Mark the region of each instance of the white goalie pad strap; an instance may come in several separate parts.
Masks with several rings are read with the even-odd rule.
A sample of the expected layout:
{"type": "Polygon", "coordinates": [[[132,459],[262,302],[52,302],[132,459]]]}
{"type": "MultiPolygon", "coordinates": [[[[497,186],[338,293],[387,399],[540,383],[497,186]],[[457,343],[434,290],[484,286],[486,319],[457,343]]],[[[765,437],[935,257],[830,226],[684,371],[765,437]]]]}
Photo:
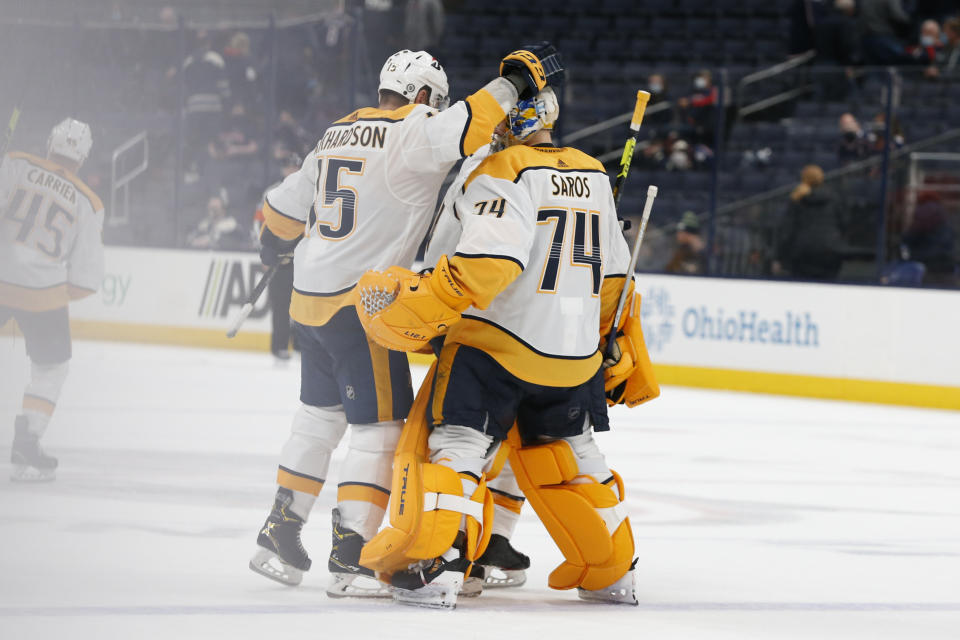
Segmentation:
{"type": "Polygon", "coordinates": [[[603,520],[610,534],[613,534],[623,521],[627,518],[627,514],[626,510],[622,504],[617,504],[616,506],[605,508],[596,508],[597,513],[603,520]]]}
{"type": "Polygon", "coordinates": [[[479,522],[483,522],[483,503],[476,502],[463,497],[450,494],[431,492],[424,492],[424,512],[436,510],[447,510],[462,513],[473,518],[479,522]]]}

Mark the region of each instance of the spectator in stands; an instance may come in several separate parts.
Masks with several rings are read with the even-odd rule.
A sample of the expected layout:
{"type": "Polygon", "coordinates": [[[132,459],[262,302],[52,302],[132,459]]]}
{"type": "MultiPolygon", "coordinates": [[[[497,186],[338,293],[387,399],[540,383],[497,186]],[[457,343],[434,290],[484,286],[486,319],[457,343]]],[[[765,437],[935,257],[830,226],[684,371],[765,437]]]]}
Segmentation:
{"type": "Polygon", "coordinates": [[[900,0],[860,0],[860,24],[863,37],[862,43],[865,63],[876,65],[907,65],[913,63],[913,58],[906,53],[904,44],[898,35],[909,27],[911,19],[903,7],[900,0]]]}
{"type": "Polygon", "coordinates": [[[713,145],[714,141],[714,134],[716,118],[716,108],[719,98],[718,88],[712,84],[712,73],[708,70],[702,69],[693,77],[693,93],[687,97],[682,97],[677,100],[677,107],[678,115],[682,123],[688,126],[691,132],[691,141],[695,144],[713,145]]]}
{"type": "Polygon", "coordinates": [[[936,65],[941,61],[941,51],[943,47],[940,26],[935,20],[929,19],[922,22],[919,40],[916,44],[908,47],[907,51],[917,64],[925,66],[924,76],[930,78],[938,77],[939,71],[936,65]]]}
{"type": "Polygon", "coordinates": [[[677,226],[673,253],[665,266],[664,270],[669,273],[693,275],[706,273],[706,262],[705,243],[700,236],[700,225],[698,217],[693,211],[686,211],[677,226]]]}
{"type": "Polygon", "coordinates": [[[421,50],[432,51],[439,42],[442,36],[444,28],[444,8],[441,0],[406,0],[404,30],[405,38],[404,47],[414,51],[421,50]]]}
{"type": "Polygon", "coordinates": [[[646,115],[644,120],[645,126],[649,126],[648,133],[648,139],[663,139],[668,133],[667,129],[673,122],[674,115],[671,109],[651,112],[650,107],[670,101],[667,84],[663,74],[653,73],[648,78],[646,89],[650,94],[646,115]]]}
{"type": "MultiPolygon", "coordinates": [[[[867,136],[868,149],[870,153],[879,154],[883,153],[887,137],[886,116],[884,112],[878,112],[874,117],[870,124],[867,136]]],[[[891,126],[891,149],[893,150],[902,148],[905,143],[905,137],[903,129],[898,118],[895,115],[891,126]]]]}
{"type": "Polygon", "coordinates": [[[772,266],[774,275],[782,275],[785,270],[795,278],[830,281],[835,280],[839,272],[845,252],[842,221],[835,197],[824,185],[824,172],[818,165],[806,165],[802,171],[800,184],[792,191],[783,223],[780,228],[781,234],[778,244],[777,257],[772,266]]]}
{"type": "Polygon", "coordinates": [[[902,236],[901,240],[908,250],[910,259],[923,263],[926,268],[924,283],[939,286],[957,286],[956,270],[957,266],[954,257],[955,233],[950,224],[939,195],[934,193],[921,193],[912,219],[902,236]]]}
{"type": "Polygon", "coordinates": [[[225,190],[221,189],[219,194],[210,197],[207,204],[206,215],[199,223],[195,229],[188,234],[187,243],[189,247],[197,249],[236,249],[242,244],[237,235],[238,224],[236,219],[228,215],[226,210],[227,198],[225,190]]]}
{"type": "Polygon", "coordinates": [[[803,53],[815,47],[815,33],[818,26],[828,13],[828,4],[821,0],[793,0],[789,12],[790,28],[789,32],[788,51],[791,56],[803,53]]]}
{"type": "Polygon", "coordinates": [[[256,106],[260,95],[258,88],[258,74],[255,61],[251,53],[250,36],[246,33],[241,31],[233,34],[223,52],[227,79],[229,84],[232,104],[242,103],[248,112],[256,106]]]}
{"type": "Polygon", "coordinates": [[[186,133],[185,158],[188,168],[188,172],[198,179],[198,173],[202,172],[203,157],[206,156],[209,144],[215,140],[221,130],[223,122],[224,105],[230,94],[223,57],[212,48],[211,38],[206,31],[201,30],[196,33],[196,45],[193,52],[184,60],[181,71],[184,75],[184,82],[186,89],[186,102],[184,106],[184,122],[186,133]]]}
{"type": "Polygon", "coordinates": [[[257,122],[247,112],[243,102],[237,102],[233,106],[216,140],[209,142],[209,157],[220,159],[242,158],[256,156],[259,150],[257,122]]]}
{"type": "Polygon", "coordinates": [[[945,22],[943,30],[946,42],[941,51],[941,59],[939,62],[940,77],[953,77],[960,76],[960,17],[953,17],[945,22]]]}
{"type": "Polygon", "coordinates": [[[821,79],[821,85],[824,91],[824,100],[839,101],[846,99],[853,80],[853,66],[860,64],[861,56],[855,14],[856,9],[855,0],[835,0],[832,10],[828,13],[814,26],[814,43],[816,50],[816,64],[821,66],[844,67],[843,71],[838,73],[826,72],[821,79]]]}
{"type": "Polygon", "coordinates": [[[866,134],[860,124],[852,113],[844,113],[839,118],[840,140],[838,147],[838,159],[841,166],[864,159],[868,154],[868,143],[866,134]]]}

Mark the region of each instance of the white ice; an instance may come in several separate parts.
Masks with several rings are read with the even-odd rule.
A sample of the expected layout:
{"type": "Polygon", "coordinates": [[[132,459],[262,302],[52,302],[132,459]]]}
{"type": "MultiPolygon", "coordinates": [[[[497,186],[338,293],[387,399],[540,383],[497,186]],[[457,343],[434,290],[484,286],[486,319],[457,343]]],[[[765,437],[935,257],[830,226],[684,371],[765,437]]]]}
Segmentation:
{"type": "MultiPolygon", "coordinates": [[[[1,639],[174,638],[530,638],[656,639],[833,638],[860,640],[960,638],[960,417],[959,413],[667,387],[651,405],[612,412],[613,431],[597,436],[611,466],[623,475],[638,554],[639,607],[595,605],[546,587],[546,576],[561,556],[530,509],[524,512],[514,543],[533,557],[528,585],[514,591],[490,591],[449,613],[400,607],[388,602],[328,599],[324,593],[333,490],[323,491],[303,536],[316,566],[297,589],[274,584],[247,569],[257,532],[272,502],[276,461],[298,399],[298,366],[276,368],[268,356],[250,353],[79,342],[59,408],[43,444],[61,460],[54,484],[29,486],[0,480],[0,635],[1,639]]],[[[5,460],[26,368],[21,342],[1,339],[0,454],[5,460]]],[[[335,481],[340,458],[336,458],[329,478],[335,481]]]]}

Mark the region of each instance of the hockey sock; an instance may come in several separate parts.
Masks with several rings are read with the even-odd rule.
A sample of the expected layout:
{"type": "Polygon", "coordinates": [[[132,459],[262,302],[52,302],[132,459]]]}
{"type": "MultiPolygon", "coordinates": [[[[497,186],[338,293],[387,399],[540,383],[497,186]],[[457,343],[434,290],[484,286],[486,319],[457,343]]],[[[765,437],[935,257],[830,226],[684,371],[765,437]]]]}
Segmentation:
{"type": "Polygon", "coordinates": [[[28,418],[28,431],[41,438],[48,425],[60,395],[69,367],[68,362],[51,365],[44,365],[31,362],[31,378],[28,384],[23,397],[23,414],[28,418]]]}
{"type": "Polygon", "coordinates": [[[347,422],[341,406],[321,408],[302,404],[293,420],[290,436],[281,452],[277,481],[280,486],[289,489],[294,493],[290,508],[293,513],[306,520],[318,494],[322,488],[329,469],[331,456],[346,430],[347,422]]]}
{"type": "Polygon", "coordinates": [[[377,532],[389,503],[393,457],[403,426],[402,421],[389,421],[380,423],[351,425],[351,434],[349,448],[340,473],[337,496],[337,503],[343,526],[360,534],[364,540],[370,540],[377,532]]]}

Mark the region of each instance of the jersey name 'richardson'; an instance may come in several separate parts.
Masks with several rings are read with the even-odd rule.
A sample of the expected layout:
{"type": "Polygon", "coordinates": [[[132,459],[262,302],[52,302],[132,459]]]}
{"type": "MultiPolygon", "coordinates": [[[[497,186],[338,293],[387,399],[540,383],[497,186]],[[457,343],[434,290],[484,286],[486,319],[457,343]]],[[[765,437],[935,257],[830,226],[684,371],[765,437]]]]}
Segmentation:
{"type": "Polygon", "coordinates": [[[338,310],[352,301],[351,291],[366,269],[382,270],[394,264],[410,266],[429,225],[438,192],[447,172],[456,162],[489,142],[492,130],[504,116],[516,94],[503,88],[510,83],[500,78],[442,112],[423,104],[411,104],[392,110],[364,107],[333,123],[320,138],[314,150],[304,161],[301,169],[267,194],[264,217],[269,230],[283,240],[304,236],[294,254],[294,286],[290,316],[300,324],[322,327],[338,310]]]}

